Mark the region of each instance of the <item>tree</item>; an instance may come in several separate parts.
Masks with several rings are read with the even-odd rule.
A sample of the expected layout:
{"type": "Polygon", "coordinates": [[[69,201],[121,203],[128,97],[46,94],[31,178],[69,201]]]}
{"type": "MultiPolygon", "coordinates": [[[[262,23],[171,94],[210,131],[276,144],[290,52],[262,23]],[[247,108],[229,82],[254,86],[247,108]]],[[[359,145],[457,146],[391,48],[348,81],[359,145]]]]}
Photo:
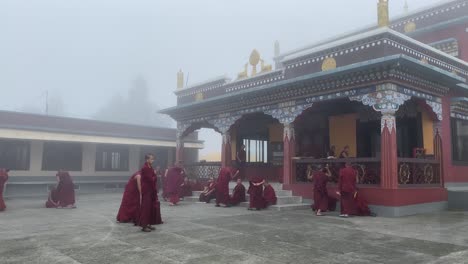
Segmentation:
{"type": "Polygon", "coordinates": [[[172,125],[172,121],[169,117],[156,113],[159,109],[156,103],[149,99],[149,89],[146,80],[142,77],[137,77],[132,83],[132,85],[128,92],[127,99],[119,95],[114,96],[104,107],[95,114],[94,118],[100,120],[132,124],[168,127],[172,125]]]}

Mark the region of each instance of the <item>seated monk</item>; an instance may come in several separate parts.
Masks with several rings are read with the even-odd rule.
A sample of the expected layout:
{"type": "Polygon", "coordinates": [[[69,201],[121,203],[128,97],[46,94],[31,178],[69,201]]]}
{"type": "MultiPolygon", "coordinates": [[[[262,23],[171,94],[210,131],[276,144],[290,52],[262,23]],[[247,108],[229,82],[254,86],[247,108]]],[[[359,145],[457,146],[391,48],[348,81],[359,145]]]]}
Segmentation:
{"type": "Polygon", "coordinates": [[[182,198],[186,197],[192,196],[192,187],[190,182],[188,178],[189,177],[184,177],[184,180],[181,186],[180,185],[179,194],[180,199],[184,199],[182,198]]]}
{"type": "Polygon", "coordinates": [[[138,181],[141,181],[141,176],[140,171],[138,171],[132,175],[126,185],[123,195],[120,207],[116,218],[118,222],[123,223],[133,222],[134,224],[138,223],[139,212],[140,208],[140,194],[141,190],[139,190],[138,185],[138,181]]]}
{"type": "Polygon", "coordinates": [[[376,214],[372,212],[371,211],[366,200],[362,197],[358,191],[356,191],[354,195],[354,199],[356,206],[356,208],[355,215],[360,216],[376,216],[376,214]]]}
{"type": "Polygon", "coordinates": [[[59,203],[58,202],[58,193],[56,187],[53,187],[49,192],[48,200],[46,201],[45,206],[47,208],[57,208],[59,203]]]}
{"type": "Polygon", "coordinates": [[[271,185],[267,182],[265,181],[263,185],[264,185],[263,196],[265,203],[265,207],[267,207],[271,205],[276,205],[277,201],[277,197],[275,191],[271,185]]]}
{"type": "Polygon", "coordinates": [[[6,208],[5,201],[4,203],[3,193],[5,184],[8,180],[8,174],[9,170],[7,169],[0,168],[0,211],[4,211],[6,208]]]}
{"type": "Polygon", "coordinates": [[[68,172],[66,171],[60,170],[57,174],[57,179],[58,183],[57,188],[58,203],[58,207],[56,208],[76,208],[75,203],[75,197],[74,184],[68,172]]]}
{"type": "Polygon", "coordinates": [[[210,201],[215,198],[216,198],[216,184],[213,178],[211,177],[207,184],[204,188],[203,192],[201,193],[199,197],[199,201],[202,202],[210,203],[210,201]]]}
{"type": "Polygon", "coordinates": [[[341,152],[339,158],[341,159],[348,158],[349,156],[349,147],[347,144],[341,152]]]}
{"type": "Polygon", "coordinates": [[[260,210],[265,208],[265,201],[263,195],[263,185],[265,181],[260,177],[256,176],[254,176],[249,183],[249,187],[248,192],[250,196],[250,201],[249,205],[248,210],[260,210]]]}
{"type": "Polygon", "coordinates": [[[246,201],[246,190],[243,184],[242,185],[242,180],[239,178],[238,177],[236,187],[234,188],[232,196],[230,197],[230,201],[231,205],[238,205],[241,203],[246,201]]]}

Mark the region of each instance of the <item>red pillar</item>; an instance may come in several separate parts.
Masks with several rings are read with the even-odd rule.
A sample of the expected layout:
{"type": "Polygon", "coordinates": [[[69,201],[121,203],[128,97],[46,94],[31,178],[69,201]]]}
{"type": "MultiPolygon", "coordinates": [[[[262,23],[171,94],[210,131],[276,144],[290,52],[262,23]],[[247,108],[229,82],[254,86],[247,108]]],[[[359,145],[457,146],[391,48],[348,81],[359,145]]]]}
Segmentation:
{"type": "Polygon", "coordinates": [[[295,174],[291,172],[296,168],[293,168],[292,159],[295,155],[295,135],[294,128],[293,124],[284,124],[283,143],[284,141],[283,158],[283,184],[291,184],[293,180],[291,176],[295,174]]]}
{"type": "Polygon", "coordinates": [[[176,163],[179,164],[183,164],[184,158],[184,144],[183,139],[179,138],[176,141],[176,163]]]}
{"type": "Polygon", "coordinates": [[[397,189],[398,185],[398,171],[397,148],[396,127],[396,123],[395,119],[394,112],[382,112],[381,123],[381,187],[387,189],[397,189]]]}
{"type": "Polygon", "coordinates": [[[223,167],[227,167],[231,166],[232,161],[231,148],[231,143],[230,136],[229,132],[225,132],[222,136],[222,145],[221,162],[221,166],[223,167]]]}

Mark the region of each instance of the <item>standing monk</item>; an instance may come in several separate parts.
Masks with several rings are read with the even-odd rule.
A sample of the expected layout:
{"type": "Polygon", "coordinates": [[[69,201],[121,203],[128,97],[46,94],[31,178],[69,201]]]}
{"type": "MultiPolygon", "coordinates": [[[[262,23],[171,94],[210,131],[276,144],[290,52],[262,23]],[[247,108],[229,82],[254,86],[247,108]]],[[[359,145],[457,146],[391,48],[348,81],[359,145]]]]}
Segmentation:
{"type": "Polygon", "coordinates": [[[320,170],[315,172],[308,180],[313,180],[313,187],[314,185],[313,191],[314,203],[312,207],[315,212],[317,216],[323,216],[322,212],[328,211],[329,205],[329,200],[327,188],[327,183],[329,179],[330,175],[327,167],[325,167],[320,170]]]}
{"type": "Polygon", "coordinates": [[[158,196],[158,178],[157,176],[158,170],[152,170],[154,171],[153,182],[153,208],[151,220],[150,225],[156,225],[163,224],[163,222],[161,216],[160,204],[158,196]]]}
{"type": "MultiPolygon", "coordinates": [[[[231,169],[226,167],[222,167],[219,173],[219,175],[217,180],[216,189],[216,205],[214,206],[219,207],[221,203],[224,207],[228,207],[230,206],[229,185],[230,180],[231,182],[232,176],[231,169]]],[[[236,173],[235,177],[238,174],[236,173]]]]}
{"type": "Polygon", "coordinates": [[[255,210],[260,210],[265,208],[265,201],[263,197],[263,185],[265,181],[260,177],[258,176],[254,176],[249,183],[249,187],[248,192],[250,196],[250,202],[248,210],[252,210],[257,209],[255,210]]]}
{"type": "Polygon", "coordinates": [[[246,149],[245,145],[241,145],[241,147],[239,151],[238,150],[236,158],[238,165],[239,172],[239,176],[241,179],[245,179],[246,175],[245,175],[246,157],[247,159],[246,153],[246,149]]]}
{"type": "Polygon", "coordinates": [[[237,180],[237,184],[233,191],[232,198],[231,196],[230,201],[231,205],[237,205],[241,203],[246,201],[246,194],[245,196],[246,190],[243,184],[242,185],[242,181],[239,177],[237,180]]]}
{"type": "Polygon", "coordinates": [[[336,193],[340,196],[341,208],[341,212],[340,217],[346,217],[356,214],[356,207],[354,199],[354,196],[356,192],[356,180],[357,182],[356,171],[352,167],[350,163],[346,161],[345,167],[340,170],[339,175],[339,179],[338,186],[339,192],[336,193]]]}
{"type": "Polygon", "coordinates": [[[3,193],[5,184],[7,181],[9,176],[8,175],[9,170],[8,169],[0,168],[0,211],[4,211],[6,208],[5,201],[4,203],[3,193]]]}
{"type": "Polygon", "coordinates": [[[182,168],[178,166],[174,166],[168,170],[167,177],[167,182],[166,191],[169,198],[170,205],[172,206],[176,205],[179,201],[180,199],[179,194],[179,190],[181,186],[183,183],[183,170],[182,168]]]}
{"type": "Polygon", "coordinates": [[[66,171],[61,170],[56,174],[58,183],[57,188],[58,207],[56,208],[76,208],[75,203],[75,197],[74,184],[68,172],[66,171]]]}
{"type": "Polygon", "coordinates": [[[152,164],[154,161],[154,155],[150,154],[145,154],[145,163],[141,171],[141,176],[139,182],[137,178],[138,189],[141,190],[140,195],[140,203],[139,224],[142,228],[142,232],[152,232],[150,231],[156,229],[150,225],[152,224],[152,219],[155,215],[154,211],[155,189],[154,179],[155,175],[154,169],[152,168],[152,164]]]}
{"type": "Polygon", "coordinates": [[[138,223],[138,219],[140,210],[140,196],[141,190],[138,188],[141,187],[141,173],[142,172],[138,171],[132,175],[127,183],[124,191],[122,200],[117,216],[117,221],[121,223],[125,223],[132,222],[136,224],[138,223]],[[140,185],[137,184],[140,182],[140,185]]]}

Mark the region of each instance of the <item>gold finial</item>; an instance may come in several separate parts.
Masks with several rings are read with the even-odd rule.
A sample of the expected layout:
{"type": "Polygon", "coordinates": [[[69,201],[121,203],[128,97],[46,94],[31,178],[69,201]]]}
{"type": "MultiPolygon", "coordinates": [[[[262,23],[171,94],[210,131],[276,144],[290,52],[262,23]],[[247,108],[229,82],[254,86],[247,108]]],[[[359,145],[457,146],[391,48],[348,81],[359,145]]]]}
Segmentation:
{"type": "Polygon", "coordinates": [[[389,11],[388,0],[379,0],[378,7],[378,26],[381,27],[388,27],[390,23],[389,22],[389,11]]]}
{"type": "Polygon", "coordinates": [[[274,56],[277,57],[280,55],[280,46],[279,41],[275,41],[274,48],[274,56]]]}
{"type": "Polygon", "coordinates": [[[257,73],[256,67],[260,60],[260,56],[259,52],[255,49],[254,49],[251,54],[249,60],[249,62],[252,67],[252,71],[251,76],[255,76],[257,73]]]}
{"type": "Polygon", "coordinates": [[[272,69],[272,65],[268,64],[265,65],[264,60],[262,59],[260,59],[261,67],[260,65],[261,71],[261,73],[268,72],[270,72],[272,69]]]}
{"type": "Polygon", "coordinates": [[[239,73],[238,74],[238,79],[243,79],[248,77],[248,66],[247,62],[244,66],[244,71],[243,71],[239,73]]]}
{"type": "Polygon", "coordinates": [[[404,11],[406,15],[409,11],[409,9],[408,2],[405,0],[404,11]]]}
{"type": "Polygon", "coordinates": [[[184,75],[181,69],[180,69],[178,73],[177,74],[177,89],[182,89],[184,86],[184,75]]]}

